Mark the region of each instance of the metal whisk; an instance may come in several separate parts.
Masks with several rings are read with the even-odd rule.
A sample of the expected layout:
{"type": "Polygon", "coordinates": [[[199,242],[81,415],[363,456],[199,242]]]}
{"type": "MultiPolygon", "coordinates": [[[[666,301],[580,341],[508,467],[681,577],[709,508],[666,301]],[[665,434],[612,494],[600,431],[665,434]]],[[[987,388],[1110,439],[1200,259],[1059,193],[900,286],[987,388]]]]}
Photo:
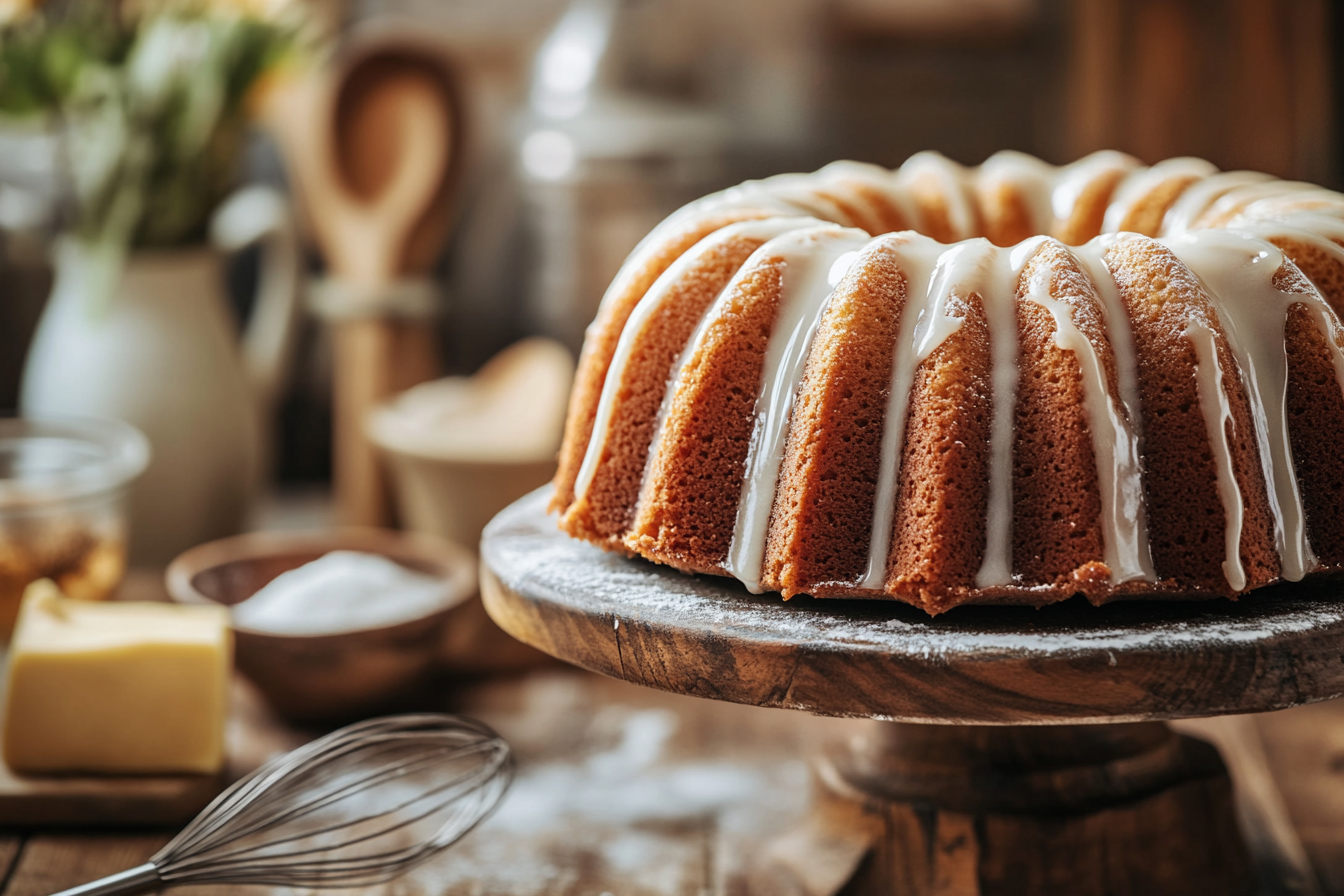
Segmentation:
{"type": "Polygon", "coordinates": [[[468,832],[492,811],[512,781],[513,761],[508,744],[486,726],[471,719],[445,714],[415,714],[385,717],[354,724],[273,759],[232,785],[143,866],[62,892],[56,896],[109,896],[186,883],[241,883],[315,888],[368,886],[388,881],[424,862],[468,832]]]}

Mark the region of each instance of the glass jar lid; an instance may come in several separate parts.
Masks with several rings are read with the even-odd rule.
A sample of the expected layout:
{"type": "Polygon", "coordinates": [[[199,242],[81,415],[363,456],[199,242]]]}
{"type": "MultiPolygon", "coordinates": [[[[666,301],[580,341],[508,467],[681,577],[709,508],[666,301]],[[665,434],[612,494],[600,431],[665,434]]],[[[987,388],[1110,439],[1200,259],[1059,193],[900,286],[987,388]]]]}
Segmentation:
{"type": "Polygon", "coordinates": [[[35,506],[81,498],[115,490],[124,486],[141,474],[149,463],[150,445],[144,435],[134,427],[122,422],[104,419],[67,417],[0,419],[0,510],[35,506]]]}

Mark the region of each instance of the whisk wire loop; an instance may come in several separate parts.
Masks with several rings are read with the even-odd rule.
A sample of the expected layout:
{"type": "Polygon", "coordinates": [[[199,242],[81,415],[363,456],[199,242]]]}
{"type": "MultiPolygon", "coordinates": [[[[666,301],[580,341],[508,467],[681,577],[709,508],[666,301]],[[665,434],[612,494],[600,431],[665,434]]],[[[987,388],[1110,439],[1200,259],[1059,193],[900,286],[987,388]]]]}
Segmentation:
{"type": "MultiPolygon", "coordinates": [[[[386,807],[386,818],[397,819],[396,823],[372,830],[362,835],[343,841],[346,849],[380,838],[425,819],[440,811],[440,804],[433,799],[441,796],[446,800],[468,793],[481,784],[481,774],[469,778],[446,783],[414,795],[398,805],[386,807]],[[428,803],[416,815],[408,814],[411,806],[428,803]]],[[[268,845],[273,849],[272,855],[252,856],[246,846],[227,852],[217,852],[209,856],[182,863],[182,870],[194,863],[208,861],[221,868],[231,865],[236,858],[239,865],[255,867],[259,863],[271,862],[297,864],[294,860],[301,856],[325,854],[329,848],[319,843],[308,848],[283,852],[277,848],[289,843],[312,839],[352,826],[348,822],[340,821],[312,830],[272,839],[268,845]]],[[[399,851],[362,856],[360,862],[374,862],[391,859],[400,855],[399,851]]],[[[325,866],[334,869],[353,860],[325,859],[325,866]]],[[[451,828],[451,819],[443,824],[451,828]]]]}
{"type": "Polygon", "coordinates": [[[150,861],[162,883],[250,883],[292,887],[365,886],[388,881],[426,860],[467,833],[493,810],[512,780],[513,759],[507,744],[485,725],[467,718],[438,714],[412,714],[359,722],[267,762],[223,793],[150,861]]]}
{"type": "MultiPolygon", "coordinates": [[[[210,836],[222,826],[229,826],[235,838],[255,832],[255,825],[270,826],[281,819],[264,811],[271,803],[284,800],[290,790],[302,790],[311,778],[320,777],[326,766],[339,760],[360,742],[353,738],[360,731],[347,729],[351,737],[348,743],[333,742],[329,751],[321,750],[323,739],[301,747],[259,769],[250,777],[239,781],[234,787],[216,799],[196,822],[178,837],[185,843],[192,833],[198,834],[194,839],[210,836]],[[224,803],[247,804],[255,811],[253,825],[239,823],[224,803]],[[232,795],[232,800],[224,799],[232,795]]],[[[372,735],[365,743],[365,755],[371,762],[380,758],[372,747],[380,738],[372,735]]],[[[368,723],[351,727],[359,730],[368,723]]],[[[296,810],[304,808],[301,803],[296,810]]]]}
{"type": "MultiPolygon", "coordinates": [[[[224,846],[318,812],[337,802],[373,788],[386,781],[405,776],[437,763],[458,760],[473,754],[491,751],[495,747],[489,743],[474,743],[468,745],[425,752],[399,766],[389,764],[381,768],[376,767],[366,775],[286,812],[278,813],[272,817],[260,816],[254,824],[248,827],[241,826],[226,836],[219,837],[211,854],[214,858],[223,859],[232,854],[219,849],[224,846]]],[[[416,794],[401,804],[386,808],[389,813],[399,812],[416,803],[450,789],[464,792],[478,786],[483,776],[491,773],[488,762],[470,776],[460,779],[451,779],[444,784],[416,794]]],[[[326,827],[294,834],[287,838],[273,839],[272,844],[324,834],[348,824],[339,820],[326,827]]],[[[278,794],[273,790],[254,804],[259,809],[274,803],[278,794]]],[[[381,751],[370,749],[367,759],[373,761],[382,758],[381,751]]],[[[184,868],[196,861],[208,861],[207,856],[196,860],[185,860],[180,867],[184,868]]],[[[291,786],[300,786],[302,782],[296,779],[291,786]]],[[[248,847],[244,846],[237,851],[245,853],[248,847]]]]}
{"type": "Polygon", "coordinates": [[[488,781],[484,788],[471,794],[470,804],[461,806],[461,818],[455,825],[451,820],[421,846],[348,858],[329,858],[317,861],[294,862],[293,854],[268,856],[250,864],[237,861],[222,866],[208,878],[211,883],[248,883],[280,886],[341,887],[369,886],[384,883],[423,861],[453,842],[478,821],[466,821],[472,814],[486,815],[507,787],[507,779],[497,775],[488,781]]]}

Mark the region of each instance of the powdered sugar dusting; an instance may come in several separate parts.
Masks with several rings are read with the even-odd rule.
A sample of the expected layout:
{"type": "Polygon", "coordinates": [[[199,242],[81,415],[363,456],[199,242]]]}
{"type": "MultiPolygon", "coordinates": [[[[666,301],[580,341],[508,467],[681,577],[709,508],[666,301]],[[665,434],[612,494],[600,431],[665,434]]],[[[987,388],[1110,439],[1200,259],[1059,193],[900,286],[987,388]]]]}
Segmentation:
{"type": "MultiPolygon", "coordinates": [[[[1321,699],[1344,690],[1344,673],[1298,677],[1285,641],[1344,636],[1344,602],[1329,599],[1341,590],[1333,584],[1270,587],[1235,602],[1224,600],[1135,602],[1094,607],[1078,599],[1037,610],[1026,606],[961,607],[936,618],[897,602],[796,598],[785,603],[777,594],[751,595],[733,579],[685,574],[649,562],[608,553],[565,536],[545,514],[546,489],[526,497],[499,515],[484,533],[483,560],[512,591],[585,615],[609,617],[620,640],[632,626],[749,647],[752,643],[793,646],[800,655],[841,654],[886,662],[893,680],[908,680],[911,689],[920,688],[920,668],[933,676],[989,668],[999,661],[1039,663],[1032,674],[1096,675],[1099,683],[1110,669],[1111,685],[1123,683],[1124,670],[1141,659],[1169,664],[1173,655],[1206,658],[1210,676],[1222,661],[1264,665],[1262,651],[1274,651],[1274,669],[1257,671],[1249,683],[1245,711],[1321,699]]],[[[1233,711],[1241,703],[1154,709],[1162,683],[1128,683],[1139,695],[1135,717],[1197,715],[1205,711],[1233,711]]],[[[792,681],[770,695],[770,704],[830,713],[833,708],[794,701],[792,681]]],[[[1061,718],[1079,718],[1069,703],[1060,703],[1061,718]]]]}

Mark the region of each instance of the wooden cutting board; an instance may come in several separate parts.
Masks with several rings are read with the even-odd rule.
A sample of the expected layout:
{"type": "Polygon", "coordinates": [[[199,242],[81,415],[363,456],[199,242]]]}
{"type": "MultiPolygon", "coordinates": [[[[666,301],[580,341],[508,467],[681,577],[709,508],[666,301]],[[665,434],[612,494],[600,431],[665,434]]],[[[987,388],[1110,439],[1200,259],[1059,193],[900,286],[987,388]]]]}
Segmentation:
{"type": "Polygon", "coordinates": [[[19,776],[0,763],[0,827],[93,827],[180,826],[191,819],[223,789],[226,775],[133,776],[19,776]]]}

